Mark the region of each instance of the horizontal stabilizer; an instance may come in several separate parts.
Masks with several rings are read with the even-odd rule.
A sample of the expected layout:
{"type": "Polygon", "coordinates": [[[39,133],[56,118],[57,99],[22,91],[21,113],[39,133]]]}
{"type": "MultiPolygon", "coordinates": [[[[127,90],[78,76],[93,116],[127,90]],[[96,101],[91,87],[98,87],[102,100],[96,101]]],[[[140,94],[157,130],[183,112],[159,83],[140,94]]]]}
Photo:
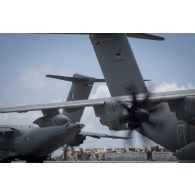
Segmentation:
{"type": "Polygon", "coordinates": [[[145,33],[126,33],[127,37],[137,38],[142,39],[155,40],[160,41],[164,40],[164,38],[159,36],[154,35],[145,33]]]}
{"type": "Polygon", "coordinates": [[[104,138],[119,139],[129,139],[133,137],[125,136],[121,136],[111,135],[99,133],[89,132],[85,132],[81,131],[80,134],[86,136],[92,137],[97,139],[104,138]]]}
{"type": "MultiPolygon", "coordinates": [[[[143,39],[154,40],[159,41],[163,41],[165,38],[151,34],[145,33],[124,33],[128,36],[126,37],[136,38],[143,39]]],[[[98,34],[118,34],[116,33],[42,33],[45,34],[56,34],[54,35],[69,34],[83,35],[98,34]]]]}
{"type": "MultiPolygon", "coordinates": [[[[151,34],[145,33],[124,33],[128,36],[126,37],[136,38],[143,39],[154,40],[159,41],[163,41],[165,38],[151,34]]],[[[114,34],[112,33],[99,33],[102,34],[114,34]]],[[[80,33],[85,35],[86,34],[91,34],[89,33],[80,33]]],[[[96,33],[90,33],[93,34],[98,34],[96,33]]]]}
{"type": "Polygon", "coordinates": [[[86,83],[101,82],[105,82],[105,79],[98,79],[91,77],[86,76],[78,74],[74,74],[73,77],[66,76],[52,75],[46,75],[46,77],[47,77],[60,80],[68,81],[73,82],[86,83]]]}
{"type": "Polygon", "coordinates": [[[144,79],[144,82],[150,82],[152,80],[150,79],[144,79]]]}

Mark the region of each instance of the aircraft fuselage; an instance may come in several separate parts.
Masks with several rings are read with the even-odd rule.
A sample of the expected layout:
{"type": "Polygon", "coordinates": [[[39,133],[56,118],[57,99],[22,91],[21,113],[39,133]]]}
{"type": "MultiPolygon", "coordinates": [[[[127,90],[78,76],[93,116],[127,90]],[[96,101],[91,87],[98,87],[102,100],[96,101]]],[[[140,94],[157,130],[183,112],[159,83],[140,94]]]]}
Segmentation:
{"type": "Polygon", "coordinates": [[[72,139],[75,135],[79,133],[83,125],[79,124],[70,124],[66,126],[61,126],[41,128],[34,126],[0,126],[1,130],[4,128],[12,128],[17,129],[18,133],[15,135],[6,135],[0,136],[0,159],[2,160],[8,158],[18,157],[22,159],[35,159],[44,158],[61,146],[65,145],[68,141],[72,139]]]}

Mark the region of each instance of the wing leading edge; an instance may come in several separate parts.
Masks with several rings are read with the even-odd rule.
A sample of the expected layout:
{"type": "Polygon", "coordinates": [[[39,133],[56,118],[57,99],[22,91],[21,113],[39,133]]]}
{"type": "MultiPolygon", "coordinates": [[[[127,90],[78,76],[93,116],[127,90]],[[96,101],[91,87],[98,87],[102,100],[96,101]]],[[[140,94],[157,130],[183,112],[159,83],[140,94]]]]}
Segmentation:
{"type": "MultiPolygon", "coordinates": [[[[0,108],[0,113],[9,113],[16,112],[21,113],[31,111],[35,111],[53,109],[66,108],[74,110],[75,109],[86,107],[94,107],[103,105],[107,102],[113,102],[122,101],[131,102],[133,97],[129,96],[117,96],[119,97],[114,97],[102,98],[94,99],[80,100],[64,102],[53,103],[43,104],[34,105],[22,106],[14,107],[0,108]]],[[[148,101],[150,101],[154,103],[163,102],[167,102],[176,100],[181,99],[187,96],[195,96],[195,89],[190,89],[192,90],[182,90],[169,92],[151,93],[149,98],[148,101]]],[[[144,98],[143,94],[141,94],[137,96],[137,100],[140,101],[144,99],[144,98]]]]}

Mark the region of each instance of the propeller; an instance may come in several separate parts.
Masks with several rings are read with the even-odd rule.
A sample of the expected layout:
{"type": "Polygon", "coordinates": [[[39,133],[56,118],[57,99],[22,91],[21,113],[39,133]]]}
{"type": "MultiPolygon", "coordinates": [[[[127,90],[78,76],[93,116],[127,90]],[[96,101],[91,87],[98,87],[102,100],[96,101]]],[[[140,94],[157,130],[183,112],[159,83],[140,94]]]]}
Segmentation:
{"type": "Polygon", "coordinates": [[[159,113],[162,112],[163,107],[159,104],[155,105],[151,105],[151,102],[148,101],[150,96],[150,94],[149,93],[145,94],[142,100],[138,99],[135,90],[128,90],[128,92],[132,97],[132,101],[131,106],[129,103],[120,101],[121,106],[126,110],[126,113],[121,119],[122,122],[127,123],[129,129],[132,130],[137,129],[141,131],[142,131],[145,129],[155,129],[159,126],[161,122],[159,113]]]}
{"type": "Polygon", "coordinates": [[[135,90],[131,93],[129,93],[132,97],[132,101],[130,105],[130,103],[119,101],[122,106],[126,111],[123,117],[121,118],[122,122],[127,123],[129,130],[128,132],[127,130],[126,136],[129,136],[135,138],[131,140],[125,140],[124,143],[125,147],[128,146],[136,147],[138,146],[142,148],[154,145],[154,142],[147,138],[147,132],[154,131],[160,131],[162,126],[163,122],[161,119],[161,115],[163,110],[165,107],[160,103],[155,105],[150,102],[149,101],[150,94],[146,94],[142,99],[143,100],[138,99],[135,90]],[[138,131],[133,131],[133,130],[137,130],[138,131]]]}

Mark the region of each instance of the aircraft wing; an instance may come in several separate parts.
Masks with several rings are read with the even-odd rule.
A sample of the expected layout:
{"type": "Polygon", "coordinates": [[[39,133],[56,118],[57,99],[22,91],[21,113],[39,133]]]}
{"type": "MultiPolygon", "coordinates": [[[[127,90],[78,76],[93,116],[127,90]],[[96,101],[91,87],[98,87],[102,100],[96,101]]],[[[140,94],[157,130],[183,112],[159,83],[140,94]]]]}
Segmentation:
{"type": "MultiPolygon", "coordinates": [[[[0,113],[9,113],[16,112],[21,113],[31,111],[45,110],[52,109],[66,108],[72,110],[85,107],[94,107],[103,105],[107,102],[115,102],[120,101],[131,102],[132,100],[132,96],[120,96],[116,97],[112,97],[104,98],[93,99],[81,100],[62,102],[54,103],[42,104],[34,105],[22,106],[14,107],[0,108],[0,113]]],[[[181,90],[168,92],[152,93],[151,92],[149,99],[147,100],[153,103],[163,102],[167,102],[182,99],[187,96],[195,96],[195,89],[190,89],[192,90],[181,90]]],[[[144,98],[144,94],[139,94],[141,95],[137,95],[137,101],[142,101],[144,98]]]]}
{"type": "Polygon", "coordinates": [[[96,133],[91,132],[87,132],[81,131],[83,132],[78,133],[82,135],[91,137],[99,139],[101,138],[105,138],[120,139],[129,139],[133,137],[123,136],[118,136],[106,134],[96,133]]]}
{"type": "Polygon", "coordinates": [[[41,111],[52,109],[66,108],[71,109],[76,109],[86,107],[102,105],[104,104],[104,102],[109,100],[109,98],[104,98],[106,99],[98,99],[80,100],[72,101],[62,102],[54,103],[42,104],[34,105],[22,106],[14,107],[0,108],[0,113],[7,113],[16,112],[21,113],[30,111],[34,111],[43,110],[41,111]]]}

